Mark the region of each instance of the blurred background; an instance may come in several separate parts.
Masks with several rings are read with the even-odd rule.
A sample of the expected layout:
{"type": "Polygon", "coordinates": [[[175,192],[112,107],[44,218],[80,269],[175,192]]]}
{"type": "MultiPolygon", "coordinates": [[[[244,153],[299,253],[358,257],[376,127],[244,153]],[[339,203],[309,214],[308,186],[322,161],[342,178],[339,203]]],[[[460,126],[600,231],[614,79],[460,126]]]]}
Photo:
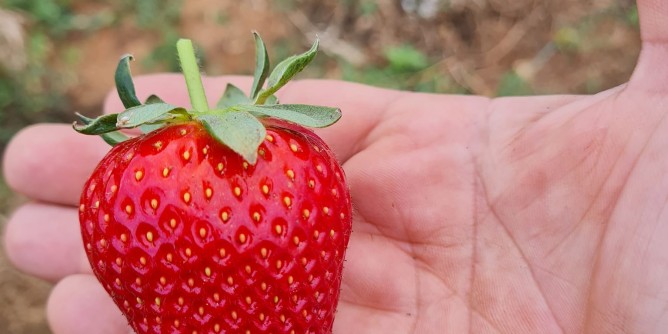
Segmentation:
{"type": "MultiPolygon", "coordinates": [[[[75,110],[90,115],[99,114],[104,95],[113,87],[113,73],[119,57],[125,53],[135,54],[133,74],[178,70],[174,43],[181,36],[192,38],[199,47],[207,75],[250,74],[254,66],[254,45],[250,32],[255,29],[263,36],[273,61],[306,50],[317,35],[321,38],[321,53],[301,77],[333,78],[398,89],[440,93],[498,96],[565,93],[590,94],[624,83],[632,71],[639,52],[638,16],[634,1],[626,0],[266,0],[116,0],[0,0],[0,157],[10,137],[24,126],[39,122],[72,122],[75,110]]],[[[44,305],[49,287],[48,283],[29,278],[13,270],[0,249],[0,334],[49,334],[44,315],[44,305]]],[[[25,199],[11,193],[0,176],[0,227],[4,226],[11,211],[25,199]]]]}

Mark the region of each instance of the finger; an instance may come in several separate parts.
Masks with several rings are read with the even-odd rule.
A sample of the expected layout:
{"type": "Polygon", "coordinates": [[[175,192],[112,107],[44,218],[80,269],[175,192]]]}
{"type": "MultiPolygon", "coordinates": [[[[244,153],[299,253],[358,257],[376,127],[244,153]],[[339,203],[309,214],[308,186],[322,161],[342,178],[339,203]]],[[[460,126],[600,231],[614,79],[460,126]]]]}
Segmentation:
{"type": "Polygon", "coordinates": [[[86,180],[98,162],[110,148],[100,139],[77,134],[69,125],[43,124],[25,128],[16,135],[8,145],[4,159],[4,170],[7,183],[16,191],[34,199],[53,203],[71,205],[78,203],[81,190],[86,180]]]}
{"type": "Polygon", "coordinates": [[[664,0],[638,0],[637,4],[640,21],[641,35],[643,41],[651,43],[668,43],[668,3],[664,0]]]}
{"type": "Polygon", "coordinates": [[[360,84],[329,80],[305,80],[289,83],[279,95],[282,103],[294,103],[330,106],[340,108],[342,112],[342,117],[336,124],[316,131],[332,149],[339,159],[344,162],[363,148],[366,137],[381,120],[381,116],[389,110],[392,104],[408,94],[403,92],[373,87],[360,84]]]}
{"type": "Polygon", "coordinates": [[[640,21],[642,48],[638,61],[630,82],[630,86],[634,88],[639,88],[653,92],[664,92],[668,91],[668,67],[665,66],[665,59],[668,58],[668,1],[662,0],[638,0],[637,3],[640,21]]]}
{"type": "Polygon", "coordinates": [[[48,280],[55,281],[72,274],[91,271],[83,249],[76,208],[39,204],[27,204],[16,211],[8,222],[5,237],[5,244],[7,255],[17,268],[29,274],[48,280]]]}
{"type": "MultiPolygon", "coordinates": [[[[337,124],[317,131],[334,151],[340,160],[345,161],[360,148],[362,142],[373,126],[377,124],[381,115],[391,103],[405,94],[397,91],[376,88],[359,84],[328,80],[301,80],[290,83],[277,94],[282,103],[292,103],[320,105],[337,107],[342,110],[343,116],[337,124]]],[[[165,101],[176,105],[189,106],[187,91],[184,81],[180,74],[155,74],[157,75],[140,76],[135,79],[135,85],[138,96],[143,99],[152,94],[163,97],[165,101]]],[[[251,85],[251,77],[227,76],[223,77],[205,77],[203,81],[211,107],[224,90],[227,83],[233,83],[245,91],[251,85]]],[[[110,93],[105,103],[105,112],[115,112],[123,108],[121,103],[116,93],[110,93]]]]}
{"type": "Polygon", "coordinates": [[[92,275],[82,275],[67,276],[55,286],[49,298],[47,306],[47,317],[54,334],[126,334],[132,332],[123,316],[99,283],[92,275]]]}

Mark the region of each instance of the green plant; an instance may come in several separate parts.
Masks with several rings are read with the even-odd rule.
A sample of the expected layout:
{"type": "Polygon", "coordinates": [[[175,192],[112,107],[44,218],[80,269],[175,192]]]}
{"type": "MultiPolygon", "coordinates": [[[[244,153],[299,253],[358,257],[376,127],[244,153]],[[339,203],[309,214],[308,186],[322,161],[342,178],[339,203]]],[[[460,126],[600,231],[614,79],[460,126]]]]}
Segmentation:
{"type": "Polygon", "coordinates": [[[44,0],[36,1],[14,0],[5,0],[4,6],[9,9],[18,9],[28,14],[31,20],[35,21],[39,27],[49,27],[49,32],[55,36],[61,37],[73,28],[72,23],[74,16],[71,10],[71,5],[69,0],[44,0]]]}
{"type": "Polygon", "coordinates": [[[637,6],[631,6],[631,7],[624,11],[624,15],[623,15],[627,23],[633,27],[637,29],[639,29],[639,18],[638,13],[637,6]]]}
{"type": "MultiPolygon", "coordinates": [[[[31,35],[27,36],[26,46],[27,64],[23,70],[16,72],[8,71],[0,72],[0,107],[2,111],[0,115],[0,149],[4,146],[11,136],[20,128],[35,121],[38,117],[49,119],[40,114],[48,108],[59,109],[66,109],[68,104],[65,98],[65,92],[69,86],[69,82],[61,75],[50,70],[47,63],[47,59],[53,52],[47,35],[35,30],[31,35]]],[[[51,119],[58,119],[58,114],[50,114],[51,119]]]]}
{"type": "Polygon", "coordinates": [[[427,56],[415,47],[409,44],[404,44],[399,46],[390,47],[385,50],[384,54],[389,64],[391,70],[398,72],[420,71],[430,65],[427,56]]]}
{"type": "Polygon", "coordinates": [[[377,13],[378,11],[378,5],[376,1],[368,0],[361,0],[359,4],[359,9],[361,13],[362,16],[371,16],[377,13]]]}
{"type": "Polygon", "coordinates": [[[137,1],[125,0],[120,7],[120,12],[134,13],[135,24],[144,31],[158,34],[160,44],[152,50],[151,54],[147,58],[143,59],[142,64],[145,68],[150,69],[160,68],[166,71],[178,71],[179,67],[178,62],[173,55],[173,46],[179,38],[178,28],[180,20],[181,11],[183,4],[183,0],[147,0],[137,1]]]}
{"type": "Polygon", "coordinates": [[[507,71],[502,77],[498,85],[497,92],[497,96],[510,96],[531,95],[533,92],[531,87],[529,83],[523,78],[514,71],[507,71]]]}
{"type": "Polygon", "coordinates": [[[106,26],[112,22],[107,11],[89,16],[78,15],[73,12],[71,1],[65,0],[26,1],[20,0],[5,0],[3,4],[6,9],[22,13],[30,24],[30,29],[25,31],[25,45],[26,65],[18,70],[0,70],[0,109],[0,152],[13,134],[25,125],[41,121],[64,121],[69,119],[63,112],[71,107],[66,95],[72,84],[71,70],[76,66],[78,58],[76,52],[70,48],[57,48],[71,32],[95,30],[106,26]],[[56,72],[53,64],[61,62],[56,72]]]}

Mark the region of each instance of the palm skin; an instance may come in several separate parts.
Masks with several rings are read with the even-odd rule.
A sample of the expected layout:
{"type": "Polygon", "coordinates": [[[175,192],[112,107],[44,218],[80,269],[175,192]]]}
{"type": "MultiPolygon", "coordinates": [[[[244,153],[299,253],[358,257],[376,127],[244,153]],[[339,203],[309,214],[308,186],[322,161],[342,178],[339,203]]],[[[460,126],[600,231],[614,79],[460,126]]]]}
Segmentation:
{"type": "MultiPolygon", "coordinates": [[[[343,334],[362,324],[368,333],[659,333],[668,326],[664,308],[666,281],[666,217],[661,216],[668,195],[667,180],[660,171],[668,166],[668,124],[662,120],[667,111],[655,107],[668,101],[665,96],[653,96],[626,85],[597,96],[476,100],[461,98],[434,98],[435,104],[386,111],[385,123],[375,126],[362,150],[345,162],[358,214],[350,250],[337,329],[343,334]]],[[[428,97],[412,95],[399,104],[418,105],[428,97]]]]}
{"type": "MultiPolygon", "coordinates": [[[[301,81],[287,86],[281,97],[284,102],[338,105],[345,111],[340,123],[319,132],[343,161],[355,207],[354,228],[347,256],[341,298],[334,333],[410,333],[663,333],[668,326],[668,215],[668,177],[664,172],[668,167],[668,73],[668,9],[665,0],[639,1],[644,47],[635,74],[627,84],[593,96],[555,96],[495,99],[404,93],[330,81],[301,81]]],[[[107,149],[101,141],[79,135],[66,126],[42,125],[26,129],[14,139],[5,156],[5,171],[9,185],[37,201],[18,210],[10,220],[6,235],[7,252],[17,267],[33,275],[58,282],[50,298],[47,312],[54,333],[127,333],[124,320],[91,274],[81,244],[75,208],[82,183],[107,149]]],[[[161,75],[137,79],[138,94],[156,93],[182,105],[186,98],[180,77],[161,75]]],[[[251,83],[245,78],[211,78],[206,83],[208,92],[220,91],[230,79],[245,88],[251,83]]],[[[121,104],[112,97],[104,108],[109,111],[119,110],[121,104]]]]}

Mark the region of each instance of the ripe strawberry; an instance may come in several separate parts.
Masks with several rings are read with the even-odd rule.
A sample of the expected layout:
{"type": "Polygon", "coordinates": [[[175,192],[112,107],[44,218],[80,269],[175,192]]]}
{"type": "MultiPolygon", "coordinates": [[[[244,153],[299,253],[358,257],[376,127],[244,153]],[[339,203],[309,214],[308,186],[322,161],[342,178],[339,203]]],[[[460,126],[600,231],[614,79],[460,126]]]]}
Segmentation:
{"type": "Polygon", "coordinates": [[[189,40],[179,41],[178,48],[194,108],[191,112],[169,105],[152,96],[143,106],[137,100],[129,73],[129,55],[122,58],[116,73],[118,90],[127,110],[117,115],[103,116],[94,120],[80,116],[85,125],[74,125],[77,131],[88,134],[98,134],[115,146],[100,163],[87,182],[81,197],[80,218],[83,240],[93,271],[137,333],[330,333],[338,300],[343,260],[351,229],[351,204],[342,169],[324,142],[297,122],[318,126],[332,124],[341,114],[334,108],[278,104],[272,94],[314,58],[318,41],[311,50],[280,63],[268,78],[267,88],[262,89],[268,70],[264,45],[256,33],[258,72],[249,98],[230,85],[216,110],[208,111],[189,40]],[[150,132],[128,140],[116,130],[140,126],[150,132]]]}

